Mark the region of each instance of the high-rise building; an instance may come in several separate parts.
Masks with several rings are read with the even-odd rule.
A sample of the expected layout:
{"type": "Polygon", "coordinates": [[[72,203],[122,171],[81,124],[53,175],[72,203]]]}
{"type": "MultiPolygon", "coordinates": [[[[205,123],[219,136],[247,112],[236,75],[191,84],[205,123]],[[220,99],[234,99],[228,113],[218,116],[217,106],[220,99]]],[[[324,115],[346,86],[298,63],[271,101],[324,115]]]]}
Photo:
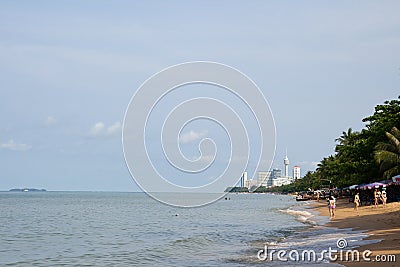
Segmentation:
{"type": "Polygon", "coordinates": [[[300,166],[294,166],[293,171],[293,179],[296,180],[301,178],[301,171],[300,166]]]}
{"type": "Polygon", "coordinates": [[[248,187],[246,186],[247,184],[247,179],[248,181],[247,176],[247,172],[243,172],[243,173],[240,180],[240,187],[248,187]]]}
{"type": "Polygon", "coordinates": [[[282,177],[282,171],[279,169],[273,169],[272,172],[272,178],[274,179],[282,177]]]}
{"type": "Polygon", "coordinates": [[[267,187],[272,185],[272,182],[271,171],[259,171],[258,173],[257,186],[265,186],[267,187]]]}
{"type": "Polygon", "coordinates": [[[285,177],[289,177],[289,160],[286,154],[284,161],[285,169],[285,177]]]}

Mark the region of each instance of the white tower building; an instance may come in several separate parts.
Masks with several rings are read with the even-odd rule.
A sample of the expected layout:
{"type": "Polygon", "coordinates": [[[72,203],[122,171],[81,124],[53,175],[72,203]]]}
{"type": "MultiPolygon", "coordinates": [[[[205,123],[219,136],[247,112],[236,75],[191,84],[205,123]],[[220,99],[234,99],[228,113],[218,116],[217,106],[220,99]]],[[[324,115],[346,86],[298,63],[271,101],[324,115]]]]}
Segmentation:
{"type": "Polygon", "coordinates": [[[285,177],[289,177],[289,160],[286,154],[284,161],[285,169],[285,177]]]}

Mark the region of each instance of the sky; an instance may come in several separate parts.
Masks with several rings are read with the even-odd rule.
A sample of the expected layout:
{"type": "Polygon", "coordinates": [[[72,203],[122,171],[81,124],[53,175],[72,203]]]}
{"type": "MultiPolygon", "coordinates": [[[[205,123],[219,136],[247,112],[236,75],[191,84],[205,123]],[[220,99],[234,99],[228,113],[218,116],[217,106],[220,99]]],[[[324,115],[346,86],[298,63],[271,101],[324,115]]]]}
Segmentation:
{"type": "MultiPolygon", "coordinates": [[[[362,118],[372,114],[376,105],[400,95],[400,2],[394,1],[112,1],[0,1],[0,190],[22,187],[45,188],[49,190],[130,191],[141,191],[132,179],[125,163],[121,139],[121,130],[125,112],[131,98],[143,82],[156,73],[167,67],[189,61],[213,61],[232,66],[249,76],[258,86],[269,103],[276,124],[276,152],[272,167],[282,169],[286,151],[292,166],[301,165],[303,176],[307,170],[313,170],[322,158],[334,153],[335,139],[351,126],[355,131],[363,128],[362,118]]],[[[212,128],[201,128],[201,124],[192,129],[188,126],[180,137],[182,143],[195,141],[207,135],[212,128]]]]}

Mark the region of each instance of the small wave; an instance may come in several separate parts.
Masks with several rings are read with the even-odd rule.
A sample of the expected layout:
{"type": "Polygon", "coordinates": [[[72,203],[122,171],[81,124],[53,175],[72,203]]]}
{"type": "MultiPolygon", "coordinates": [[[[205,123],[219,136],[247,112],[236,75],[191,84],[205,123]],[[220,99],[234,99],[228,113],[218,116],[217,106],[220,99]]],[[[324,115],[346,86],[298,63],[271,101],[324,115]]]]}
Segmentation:
{"type": "Polygon", "coordinates": [[[301,210],[295,210],[288,208],[290,209],[280,210],[279,211],[296,217],[297,220],[303,223],[306,223],[314,225],[316,224],[316,222],[310,219],[315,216],[311,213],[307,211],[301,210]]]}
{"type": "Polygon", "coordinates": [[[284,241],[286,237],[276,237],[270,236],[269,238],[261,239],[254,240],[246,242],[250,247],[262,247],[265,245],[272,246],[276,246],[280,243],[284,241]]]}
{"type": "Polygon", "coordinates": [[[323,249],[327,249],[330,247],[337,248],[337,243],[336,243],[338,239],[345,238],[348,243],[348,248],[353,248],[362,245],[370,244],[376,242],[375,240],[364,240],[368,235],[362,231],[355,231],[350,228],[339,229],[333,227],[317,226],[310,229],[306,231],[297,233],[289,238],[283,243],[279,245],[283,248],[291,248],[314,249],[318,251],[323,249]]]}

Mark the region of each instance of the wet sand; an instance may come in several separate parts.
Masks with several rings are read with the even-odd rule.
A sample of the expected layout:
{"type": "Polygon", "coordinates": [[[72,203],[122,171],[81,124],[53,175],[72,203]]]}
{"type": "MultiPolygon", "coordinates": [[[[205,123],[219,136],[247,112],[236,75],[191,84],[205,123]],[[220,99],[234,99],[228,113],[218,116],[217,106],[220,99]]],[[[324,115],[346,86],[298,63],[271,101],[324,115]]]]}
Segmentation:
{"type": "MultiPolygon", "coordinates": [[[[354,203],[349,203],[348,199],[338,199],[335,217],[326,225],[339,228],[351,228],[355,230],[359,230],[366,231],[370,236],[366,239],[372,239],[381,240],[380,242],[363,246],[357,249],[360,251],[369,250],[372,252],[370,262],[363,261],[357,262],[342,262],[338,261],[339,264],[347,266],[364,266],[368,267],[381,266],[400,266],[400,202],[388,203],[386,207],[381,204],[376,208],[374,205],[370,206],[360,206],[358,212],[354,210],[354,203]],[[396,262],[379,262],[375,259],[376,255],[394,255],[396,262]]],[[[316,202],[312,204],[323,216],[329,216],[329,212],[325,200],[320,200],[320,202],[316,202]]]]}

